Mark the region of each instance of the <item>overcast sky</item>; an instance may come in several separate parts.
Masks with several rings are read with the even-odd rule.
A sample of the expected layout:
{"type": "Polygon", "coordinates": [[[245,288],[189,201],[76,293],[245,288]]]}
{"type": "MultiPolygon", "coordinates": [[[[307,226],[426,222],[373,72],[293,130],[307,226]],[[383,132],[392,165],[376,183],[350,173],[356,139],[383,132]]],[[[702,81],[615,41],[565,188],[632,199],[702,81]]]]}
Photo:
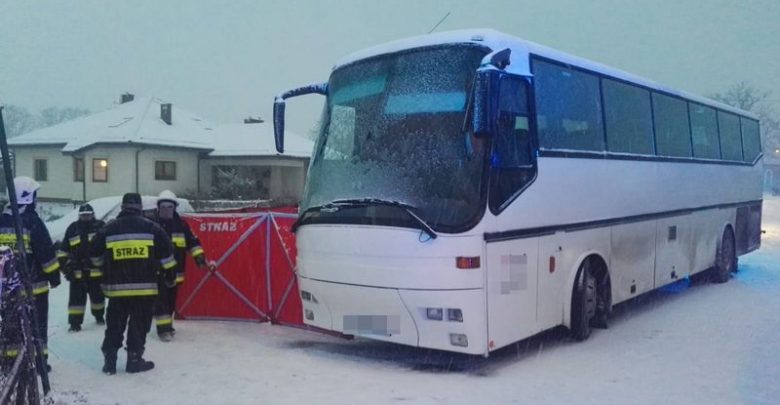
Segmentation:
{"type": "MultiPolygon", "coordinates": [[[[332,64],[341,57],[359,49],[395,39],[427,33],[447,12],[451,13],[436,31],[486,27],[495,29],[612,66],[687,91],[705,95],[723,90],[735,82],[746,81],[773,92],[773,99],[780,99],[780,0],[508,0],[504,1],[418,0],[336,0],[320,1],[286,0],[177,1],[145,0],[119,1],[3,0],[0,4],[0,102],[37,110],[51,106],[73,106],[99,111],[110,107],[124,91],[158,97],[216,122],[238,122],[250,115],[270,118],[273,96],[291,87],[327,79],[332,64]]],[[[309,100],[297,99],[287,104],[291,129],[302,132],[313,126],[323,99],[311,95],[309,100]]]]}

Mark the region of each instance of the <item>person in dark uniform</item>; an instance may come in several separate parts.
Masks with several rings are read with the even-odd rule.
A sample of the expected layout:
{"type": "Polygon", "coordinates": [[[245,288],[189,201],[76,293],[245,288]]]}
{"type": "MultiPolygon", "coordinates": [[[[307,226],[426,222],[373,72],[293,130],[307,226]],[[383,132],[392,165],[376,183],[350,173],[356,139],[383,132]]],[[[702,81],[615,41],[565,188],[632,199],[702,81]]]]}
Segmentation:
{"type": "Polygon", "coordinates": [[[103,372],[110,375],[116,373],[117,350],[122,347],[125,329],[127,329],[127,356],[126,371],[130,373],[143,372],[154,368],[154,363],[141,358],[145,349],[146,335],[150,331],[155,301],[158,293],[158,274],[162,274],[164,279],[172,286],[175,282],[175,261],[170,240],[163,229],[157,224],[143,217],[141,197],[138,193],[128,193],[123,196],[121,211],[119,215],[96,234],[90,248],[92,264],[103,269],[103,291],[108,300],[105,337],[101,348],[104,355],[103,372]]]}
{"type": "Polygon", "coordinates": [[[102,278],[101,270],[92,266],[89,259],[89,246],[97,231],[105,225],[103,221],[95,220],[93,207],[87,203],[79,207],[79,219],[68,226],[60,249],[66,256],[63,272],[70,285],[68,308],[68,321],[70,326],[69,331],[74,332],[80,331],[86,309],[86,301],[89,294],[91,312],[98,324],[104,324],[105,299],[100,285],[102,278]]]}
{"type": "Polygon", "coordinates": [[[192,232],[189,226],[177,213],[178,201],[174,193],[169,190],[165,190],[159,194],[157,204],[157,221],[170,237],[173,245],[176,262],[176,284],[168,287],[162,280],[159,284],[159,293],[155,307],[155,312],[154,316],[158,335],[161,341],[167,342],[171,341],[175,333],[173,326],[173,315],[175,308],[178,286],[183,283],[185,275],[185,256],[188,251],[199,267],[213,270],[214,264],[207,261],[200,242],[192,232]]]}
{"type": "MultiPolygon", "coordinates": [[[[37,192],[41,185],[31,178],[26,176],[21,176],[14,179],[17,204],[21,218],[24,243],[27,255],[27,262],[31,278],[34,299],[37,328],[34,332],[36,337],[40,342],[44,355],[48,358],[48,295],[49,289],[57,287],[61,282],[59,271],[59,264],[50,235],[44,223],[35,211],[35,207],[37,200],[37,192]]],[[[0,244],[16,249],[17,240],[12,211],[9,203],[0,216],[0,244]]],[[[18,353],[18,348],[7,346],[3,355],[8,358],[15,358],[18,353]]],[[[46,367],[50,372],[51,368],[47,363],[46,367]]]]}

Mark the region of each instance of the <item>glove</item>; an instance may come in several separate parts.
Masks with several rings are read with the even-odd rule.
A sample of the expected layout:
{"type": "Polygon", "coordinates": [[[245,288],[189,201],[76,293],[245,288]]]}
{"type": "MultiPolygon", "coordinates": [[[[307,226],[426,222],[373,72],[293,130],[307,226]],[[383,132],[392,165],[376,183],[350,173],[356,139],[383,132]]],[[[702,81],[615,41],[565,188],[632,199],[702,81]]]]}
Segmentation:
{"type": "Polygon", "coordinates": [[[201,255],[196,256],[195,255],[194,260],[197,266],[201,268],[205,268],[207,265],[206,261],[205,256],[201,254],[201,255]]]}
{"type": "Polygon", "coordinates": [[[49,280],[49,283],[52,289],[55,288],[61,284],[61,278],[59,272],[55,271],[52,275],[49,280]]]}

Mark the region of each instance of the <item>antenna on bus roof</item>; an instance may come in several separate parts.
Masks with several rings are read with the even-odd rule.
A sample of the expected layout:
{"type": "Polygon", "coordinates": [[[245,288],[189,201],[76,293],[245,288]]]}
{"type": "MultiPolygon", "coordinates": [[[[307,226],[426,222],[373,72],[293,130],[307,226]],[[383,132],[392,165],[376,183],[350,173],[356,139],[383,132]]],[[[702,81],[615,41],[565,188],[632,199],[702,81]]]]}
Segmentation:
{"type": "Polygon", "coordinates": [[[429,34],[431,33],[450,15],[450,14],[449,10],[444,16],[428,33],[429,34]]]}

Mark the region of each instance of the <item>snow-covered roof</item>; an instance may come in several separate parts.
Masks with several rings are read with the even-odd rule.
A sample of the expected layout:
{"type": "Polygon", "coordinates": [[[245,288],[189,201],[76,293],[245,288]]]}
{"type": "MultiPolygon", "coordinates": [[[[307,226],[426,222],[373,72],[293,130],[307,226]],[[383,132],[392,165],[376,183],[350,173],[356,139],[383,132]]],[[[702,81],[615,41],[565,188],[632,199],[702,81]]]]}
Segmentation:
{"type": "Polygon", "coordinates": [[[172,124],[168,125],[161,118],[160,107],[163,102],[157,98],[137,97],[132,101],[116,105],[112,108],[98,113],[82,117],[56,125],[36,130],[8,140],[11,146],[63,144],[62,152],[71,153],[99,144],[140,144],[208,150],[213,149],[209,141],[212,136],[213,124],[187,111],[172,106],[172,124]]]}
{"type": "Polygon", "coordinates": [[[351,54],[338,61],[334,66],[334,70],[340,67],[363,59],[404,50],[439,45],[465,43],[485,46],[493,51],[501,50],[507,48],[511,48],[510,64],[505,70],[510,73],[530,76],[530,55],[534,54],[620,79],[640,84],[644,86],[688,99],[752,118],[759,119],[754,114],[698,95],[681,91],[629,73],[557,50],[490,29],[468,29],[443,32],[408,38],[390,42],[365,49],[351,54]]]}
{"type": "Polygon", "coordinates": [[[272,124],[265,123],[217,125],[173,105],[171,125],[166,124],[160,117],[160,107],[164,102],[156,98],[137,97],[132,101],[119,104],[108,110],[23,134],[8,141],[10,146],[28,146],[63,145],[62,153],[71,153],[100,144],[128,144],[149,145],[196,149],[208,152],[210,156],[220,157],[227,156],[273,156],[310,157],[313,150],[313,142],[290,131],[285,132],[285,153],[280,155],[275,148],[272,124]]]}
{"type": "MultiPolygon", "coordinates": [[[[220,157],[239,156],[275,156],[280,155],[276,150],[272,123],[253,123],[251,124],[227,124],[216,127],[213,134],[215,140],[212,146],[214,150],[208,156],[220,157]]],[[[285,130],[285,147],[283,156],[310,158],[314,147],[313,141],[300,136],[289,130],[285,130]]]]}

